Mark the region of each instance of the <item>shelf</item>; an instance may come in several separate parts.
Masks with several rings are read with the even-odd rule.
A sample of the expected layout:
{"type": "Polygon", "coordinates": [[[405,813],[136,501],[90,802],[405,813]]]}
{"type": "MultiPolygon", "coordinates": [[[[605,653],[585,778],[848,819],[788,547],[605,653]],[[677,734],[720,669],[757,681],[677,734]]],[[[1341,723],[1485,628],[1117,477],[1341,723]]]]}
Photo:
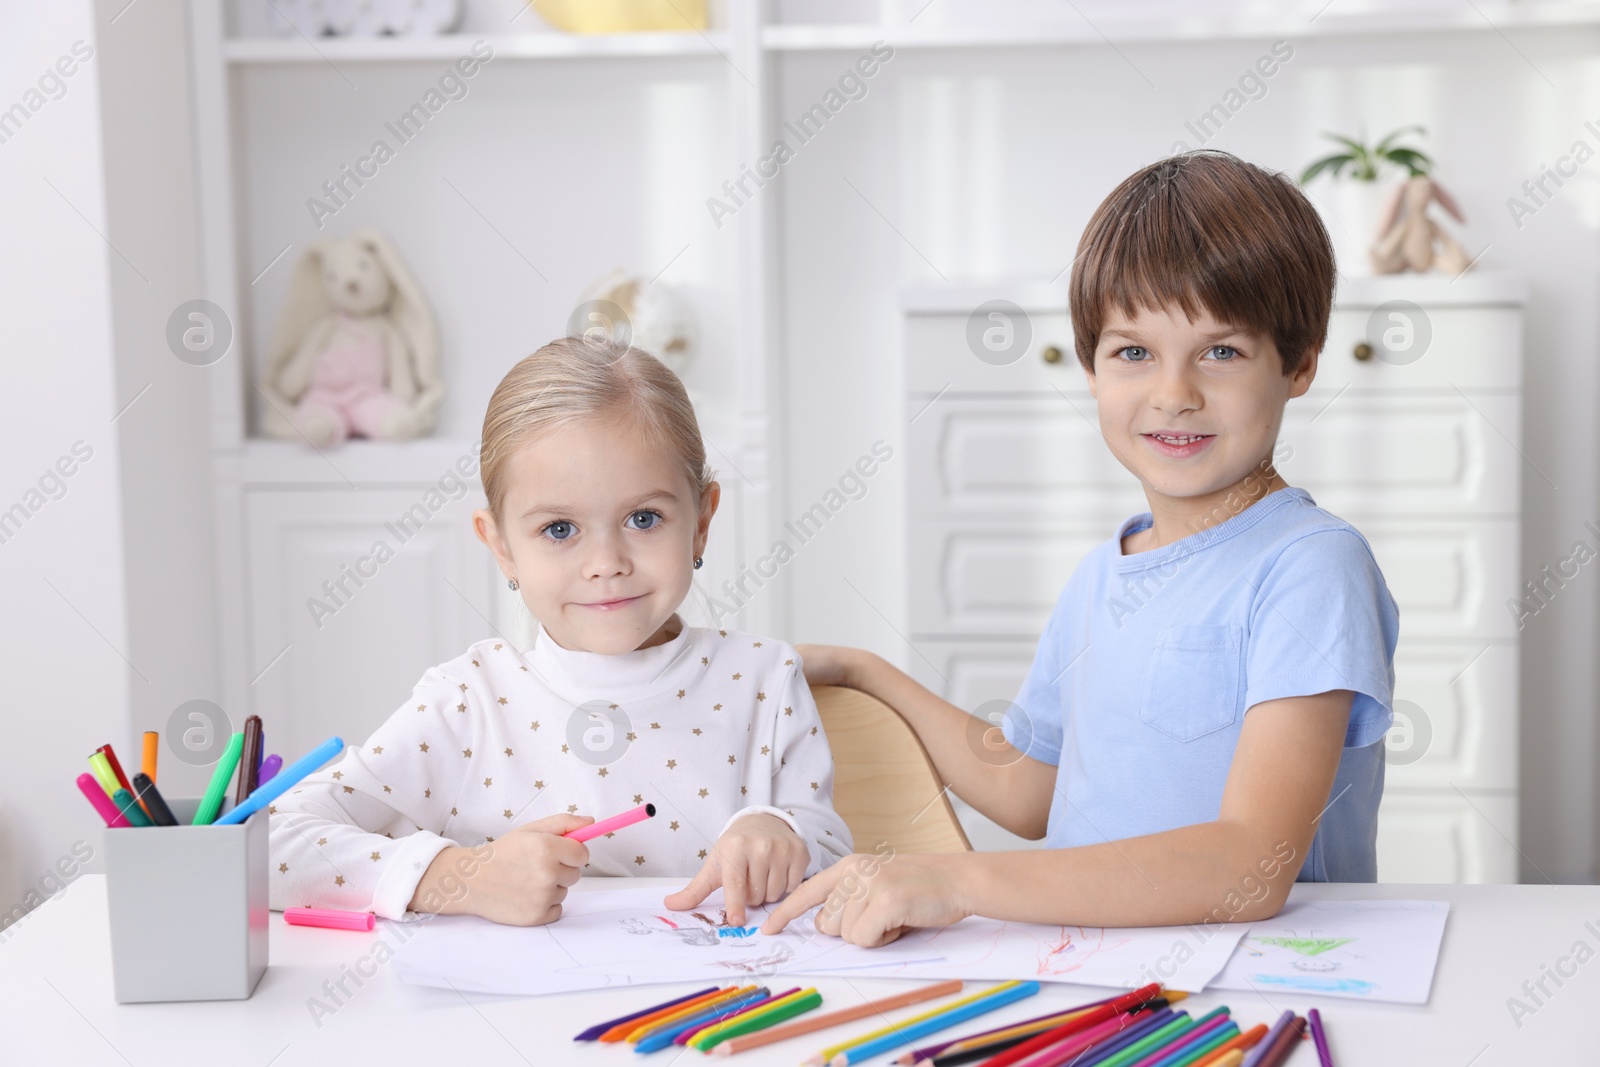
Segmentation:
{"type": "Polygon", "coordinates": [[[432,37],[322,38],[311,40],[300,37],[227,39],[223,54],[229,64],[287,64],[302,63],[451,61],[471,54],[472,47],[482,41],[491,45],[495,59],[566,59],[652,57],[724,58],[733,45],[725,30],[702,33],[657,32],[604,35],[579,35],[551,32],[499,35],[452,34],[432,37]]]}
{"type": "Polygon", "coordinates": [[[1330,10],[1322,1],[1296,9],[1214,15],[1167,9],[1141,17],[1082,17],[1056,21],[994,25],[955,23],[921,25],[864,23],[838,24],[772,24],[762,28],[762,46],[769,51],[864,51],[880,40],[897,49],[997,48],[1101,45],[1114,43],[1223,41],[1227,40],[1382,35],[1413,32],[1524,30],[1569,27],[1600,27],[1600,5],[1554,0],[1538,3],[1488,2],[1434,9],[1424,7],[1412,10],[1373,5],[1351,11],[1341,5],[1330,10]]]}
{"type": "Polygon", "coordinates": [[[472,450],[476,442],[437,437],[401,442],[356,439],[318,452],[303,442],[248,439],[239,450],[217,451],[215,461],[219,477],[244,486],[346,489],[364,489],[384,485],[422,485],[435,483],[449,473],[461,478],[456,462],[464,458],[473,474],[470,482],[475,487],[477,459],[472,450]]]}

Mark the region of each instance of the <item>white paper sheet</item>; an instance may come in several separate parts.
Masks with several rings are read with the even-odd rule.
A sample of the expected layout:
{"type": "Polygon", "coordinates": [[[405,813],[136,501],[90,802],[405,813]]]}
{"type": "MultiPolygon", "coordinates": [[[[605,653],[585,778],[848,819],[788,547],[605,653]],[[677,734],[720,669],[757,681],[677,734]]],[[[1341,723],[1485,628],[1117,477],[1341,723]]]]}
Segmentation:
{"type": "Polygon", "coordinates": [[[1427,1003],[1449,908],[1445,901],[1385,901],[1319,901],[1289,904],[1273,919],[1253,924],[1212,988],[1231,990],[1257,990],[1269,996],[1275,991],[1411,1004],[1427,1003]]]}
{"type": "Polygon", "coordinates": [[[478,992],[531,995],[624,985],[690,981],[720,982],[780,975],[864,974],[879,977],[989,979],[1032,979],[1131,988],[1156,980],[1176,989],[1199,991],[1223,968],[1243,927],[1116,929],[1026,925],[971,918],[946,929],[914,932],[885,947],[867,950],[816,932],[808,914],[777,935],[762,935],[756,930],[768,909],[749,908],[745,928],[729,928],[720,907],[720,892],[689,913],[664,909],[661,888],[640,887],[570,894],[558,923],[532,928],[505,927],[476,917],[440,916],[423,922],[395,957],[396,971],[406,982],[478,992]]]}

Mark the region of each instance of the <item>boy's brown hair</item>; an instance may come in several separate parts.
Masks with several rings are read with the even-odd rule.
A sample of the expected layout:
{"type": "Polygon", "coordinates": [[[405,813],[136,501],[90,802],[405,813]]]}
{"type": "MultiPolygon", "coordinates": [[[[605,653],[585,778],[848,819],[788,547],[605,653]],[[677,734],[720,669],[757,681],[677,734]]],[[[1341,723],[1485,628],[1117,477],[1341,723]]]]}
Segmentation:
{"type": "Polygon", "coordinates": [[[1132,317],[1141,309],[1178,305],[1191,320],[1203,310],[1232,327],[1262,333],[1276,342],[1286,376],[1297,370],[1309,350],[1320,350],[1325,340],[1334,291],[1335,265],[1330,240],[1318,213],[1290,179],[1218,150],[1201,150],[1180,154],[1147,166],[1124,180],[1100,205],[1084,230],[1070,280],[1070,311],[1078,359],[1089,373],[1094,373],[1094,353],[1108,313],[1115,308],[1132,317]]]}

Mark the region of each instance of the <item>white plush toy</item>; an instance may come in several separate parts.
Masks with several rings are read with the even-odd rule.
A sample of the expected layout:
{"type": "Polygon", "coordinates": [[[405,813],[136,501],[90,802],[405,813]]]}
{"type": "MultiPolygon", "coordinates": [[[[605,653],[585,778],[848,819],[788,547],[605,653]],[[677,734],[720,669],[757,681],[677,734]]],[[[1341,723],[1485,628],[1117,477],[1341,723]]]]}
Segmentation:
{"type": "Polygon", "coordinates": [[[286,295],[260,388],[267,399],[263,428],[274,437],[309,440],[317,448],[340,443],[349,436],[406,440],[425,435],[435,427],[443,395],[435,322],[411,275],[387,241],[375,231],[363,231],[346,238],[332,238],[311,246],[301,257],[286,295]]]}

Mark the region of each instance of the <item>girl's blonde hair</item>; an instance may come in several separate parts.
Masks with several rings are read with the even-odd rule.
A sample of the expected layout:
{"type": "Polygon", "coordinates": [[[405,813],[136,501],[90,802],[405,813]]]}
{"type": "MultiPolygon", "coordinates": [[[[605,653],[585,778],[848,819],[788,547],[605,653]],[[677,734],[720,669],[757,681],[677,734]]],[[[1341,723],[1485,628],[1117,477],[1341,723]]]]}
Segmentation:
{"type": "Polygon", "coordinates": [[[490,398],[482,429],[481,478],[490,511],[500,523],[506,464],[519,449],[551,431],[584,418],[627,419],[642,429],[652,445],[665,449],[678,459],[698,502],[713,479],[694,409],[679,378],[664,363],[643,350],[595,336],[558,338],[521,360],[501,381],[490,398]]]}

